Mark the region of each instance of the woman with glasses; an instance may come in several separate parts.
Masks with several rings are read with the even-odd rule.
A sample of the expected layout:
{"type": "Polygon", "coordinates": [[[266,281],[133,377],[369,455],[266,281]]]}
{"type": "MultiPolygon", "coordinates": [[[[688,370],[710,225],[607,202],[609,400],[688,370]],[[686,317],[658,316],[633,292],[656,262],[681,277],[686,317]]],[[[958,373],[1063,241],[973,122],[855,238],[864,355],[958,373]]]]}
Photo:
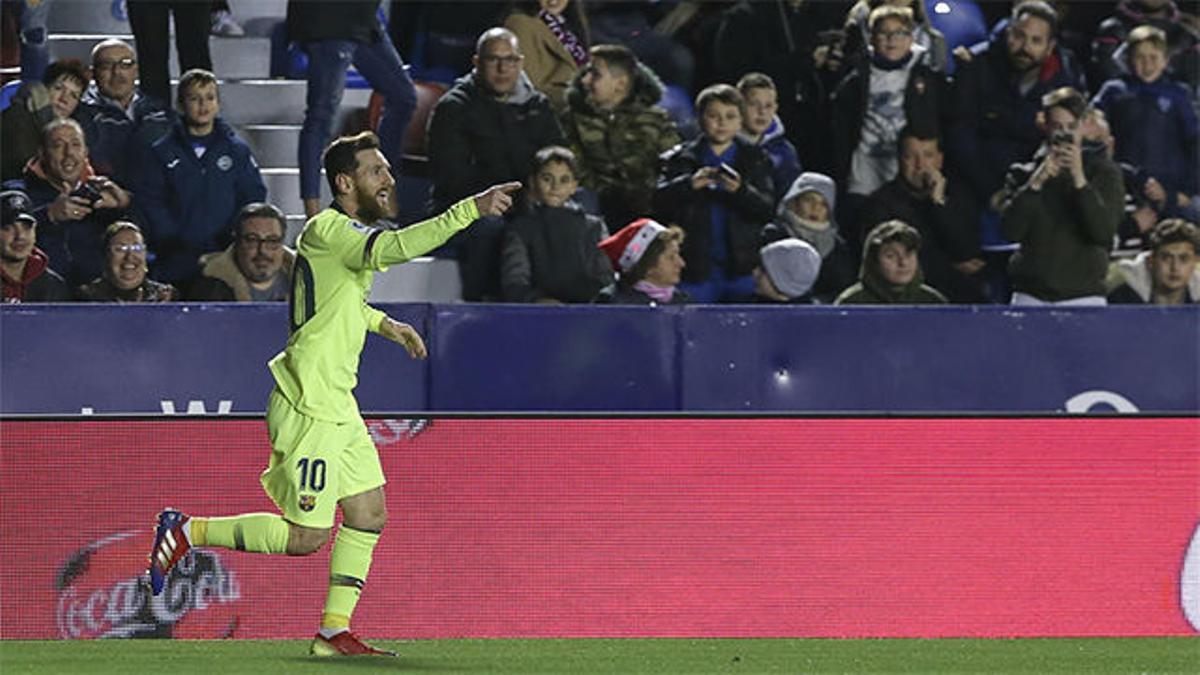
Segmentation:
{"type": "Polygon", "coordinates": [[[106,260],[102,276],[79,288],[79,300],[90,302],[115,302],[119,303],[142,302],[166,302],[178,299],[178,291],[174,286],[152,280],[148,277],[147,250],[141,229],[129,221],[118,221],[111,224],[105,232],[104,245],[106,260]]]}

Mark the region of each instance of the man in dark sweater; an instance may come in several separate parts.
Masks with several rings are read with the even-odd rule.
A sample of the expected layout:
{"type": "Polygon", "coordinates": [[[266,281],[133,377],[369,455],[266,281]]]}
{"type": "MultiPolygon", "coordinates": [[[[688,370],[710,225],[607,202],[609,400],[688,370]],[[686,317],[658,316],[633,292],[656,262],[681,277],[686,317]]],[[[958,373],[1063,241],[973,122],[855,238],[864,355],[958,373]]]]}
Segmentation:
{"type": "Polygon", "coordinates": [[[1001,198],[1001,224],[1004,235],[1022,247],[1011,259],[1009,269],[1014,288],[1013,305],[1069,304],[1074,305],[1106,305],[1104,280],[1114,235],[1123,215],[1124,193],[1121,171],[1101,149],[1084,151],[1079,123],[1087,106],[1082,95],[1074,88],[1063,87],[1045,95],[1037,121],[1046,139],[1030,162],[1011,166],[1001,198]]]}

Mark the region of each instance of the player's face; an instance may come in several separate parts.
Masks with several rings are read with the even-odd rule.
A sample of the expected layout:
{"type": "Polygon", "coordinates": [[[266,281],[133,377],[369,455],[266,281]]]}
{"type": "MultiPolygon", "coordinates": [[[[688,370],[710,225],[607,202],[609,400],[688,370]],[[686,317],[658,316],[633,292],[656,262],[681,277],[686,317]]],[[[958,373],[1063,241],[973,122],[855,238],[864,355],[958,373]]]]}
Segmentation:
{"type": "Polygon", "coordinates": [[[0,229],[0,259],[6,262],[16,263],[26,260],[32,251],[36,242],[36,223],[30,220],[18,219],[13,222],[4,224],[0,229]]]}
{"type": "Polygon", "coordinates": [[[496,94],[502,96],[510,94],[515,88],[521,74],[523,57],[509,39],[494,39],[485,44],[478,55],[474,57],[475,65],[482,76],[485,87],[496,94]]]}
{"type": "Polygon", "coordinates": [[[535,186],[538,200],[547,206],[558,208],[562,206],[574,193],[578,188],[578,182],[569,166],[561,162],[554,161],[546,164],[539,169],[535,177],[535,186]]]}
{"type": "Polygon", "coordinates": [[[395,196],[395,182],[390,172],[390,165],[378,149],[359,150],[356,156],[358,165],[353,178],[359,219],[368,225],[382,219],[393,218],[397,211],[395,196]]]}
{"type": "Polygon", "coordinates": [[[194,130],[210,131],[220,110],[220,106],[217,88],[215,83],[203,83],[191,87],[183,99],[184,117],[188,126],[194,130]]]}
{"type": "Polygon", "coordinates": [[[660,287],[667,287],[674,286],[680,283],[682,270],[685,266],[685,262],[680,252],[680,246],[678,242],[670,242],[660,254],[654,265],[647,270],[645,280],[660,287]]]}
{"type": "Polygon", "coordinates": [[[1154,82],[1161,76],[1167,65],[1166,55],[1161,49],[1149,42],[1143,41],[1136,46],[1130,58],[1133,69],[1138,78],[1145,82],[1154,82]]]}
{"type": "Polygon", "coordinates": [[[701,127],[711,146],[724,147],[731,143],[742,126],[742,115],[738,106],[729,104],[719,101],[711,101],[706,105],[701,118],[701,127]]]}
{"type": "Polygon", "coordinates": [[[917,269],[917,255],[915,250],[908,249],[901,242],[888,242],[881,247],[878,253],[878,258],[881,275],[886,282],[894,286],[903,286],[912,282],[916,275],[917,269]]]}
{"type": "Polygon", "coordinates": [[[107,253],[107,274],[111,283],[120,290],[131,290],[143,284],[147,270],[146,265],[146,256],[144,242],[140,233],[130,230],[120,230],[110,241],[107,253]]]}
{"type": "Polygon", "coordinates": [[[778,110],[777,95],[775,90],[764,87],[754,87],[745,93],[747,113],[744,123],[746,130],[755,137],[761,135],[771,124],[778,110]]]}
{"type": "Polygon", "coordinates": [[[237,264],[243,275],[251,282],[262,283],[273,279],[283,265],[283,229],[275,218],[263,217],[252,217],[242,223],[242,232],[239,236],[235,250],[237,264]]]}
{"type": "Polygon", "coordinates": [[[83,136],[74,126],[67,124],[54,129],[45,140],[42,150],[42,167],[53,178],[73,186],[81,176],[88,157],[87,149],[83,136]]]}
{"type": "Polygon", "coordinates": [[[1189,242],[1176,242],[1160,246],[1149,258],[1149,263],[1155,288],[1160,291],[1171,292],[1176,292],[1186,287],[1196,267],[1197,259],[1196,250],[1189,242]]]}

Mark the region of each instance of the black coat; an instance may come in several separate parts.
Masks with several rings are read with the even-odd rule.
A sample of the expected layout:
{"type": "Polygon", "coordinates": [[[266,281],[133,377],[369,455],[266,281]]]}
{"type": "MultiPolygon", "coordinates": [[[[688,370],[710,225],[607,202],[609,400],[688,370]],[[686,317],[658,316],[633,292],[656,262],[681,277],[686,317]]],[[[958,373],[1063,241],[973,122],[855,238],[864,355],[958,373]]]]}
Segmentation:
{"type": "MultiPolygon", "coordinates": [[[[833,93],[832,106],[835,179],[844,190],[853,154],[861,140],[863,124],[867,113],[871,63],[869,59],[863,59],[849,72],[833,93]]],[[[944,75],[935,71],[923,62],[919,61],[911,67],[904,98],[904,108],[907,125],[935,133],[940,130],[947,97],[947,82],[944,75]]]]}
{"type": "Polygon", "coordinates": [[[725,263],[726,272],[732,276],[742,276],[750,273],[758,263],[759,235],[762,226],[772,218],[774,210],[771,161],[765,151],[738,138],[736,158],[732,166],[741,176],[742,186],[735,194],[716,189],[692,190],[691,176],[703,165],[700,159],[703,137],[680,145],[665,154],[663,169],[655,195],[655,210],[663,224],[677,224],[687,233],[682,246],[682,254],[687,264],[684,273],[684,281],[695,282],[706,280],[711,272],[713,243],[710,207],[719,202],[729,209],[726,247],[730,255],[725,263]]]}
{"type": "Polygon", "coordinates": [[[429,163],[433,189],[433,207],[438,213],[461,199],[481,191],[492,185],[515,180],[526,181],[531,172],[534,153],[548,145],[565,145],[564,135],[546,96],[530,88],[522,102],[501,102],[475,83],[474,75],[467,75],[456,82],[437,103],[430,120],[428,132],[429,163]]]}
{"type": "Polygon", "coordinates": [[[586,214],[573,204],[560,208],[542,206],[516,218],[508,225],[502,250],[501,281],[504,300],[519,302],[534,302],[548,297],[565,302],[583,303],[592,301],[602,288],[613,283],[613,272],[608,257],[597,247],[604,233],[604,223],[599,217],[586,214]]]}
{"type": "Polygon", "coordinates": [[[382,24],[374,17],[381,4],[380,0],[339,0],[335,1],[305,0],[289,0],[287,8],[286,25],[289,39],[299,43],[328,40],[348,40],[361,43],[376,43],[382,38],[382,24]]]}

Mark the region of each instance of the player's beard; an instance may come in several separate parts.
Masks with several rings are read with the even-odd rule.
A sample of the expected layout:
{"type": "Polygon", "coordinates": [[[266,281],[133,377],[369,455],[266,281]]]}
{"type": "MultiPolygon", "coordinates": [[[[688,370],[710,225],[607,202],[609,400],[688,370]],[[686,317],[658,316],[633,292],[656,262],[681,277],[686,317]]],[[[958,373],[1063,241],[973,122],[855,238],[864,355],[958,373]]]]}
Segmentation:
{"type": "Polygon", "coordinates": [[[373,192],[367,190],[361,186],[356,186],[356,199],[358,207],[358,219],[365,224],[372,224],[379,220],[394,218],[397,212],[396,203],[396,192],[394,187],[388,190],[388,197],[386,206],[380,203],[378,196],[378,191],[373,192]]]}

